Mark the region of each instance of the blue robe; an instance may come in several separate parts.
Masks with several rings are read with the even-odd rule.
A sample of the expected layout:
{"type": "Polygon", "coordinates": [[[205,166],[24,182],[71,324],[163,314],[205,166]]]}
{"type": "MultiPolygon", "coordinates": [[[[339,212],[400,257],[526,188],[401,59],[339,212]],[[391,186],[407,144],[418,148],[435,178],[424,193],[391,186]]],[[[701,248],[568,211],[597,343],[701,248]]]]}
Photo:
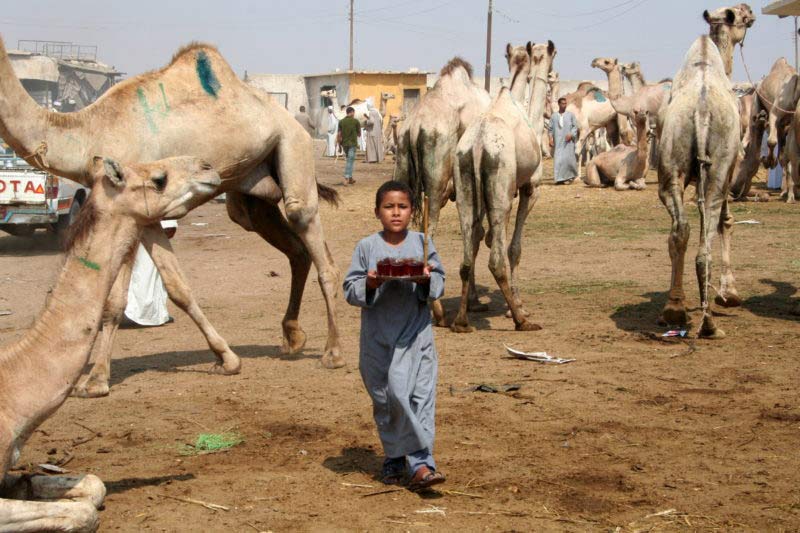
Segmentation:
{"type": "Polygon", "coordinates": [[[554,179],[556,183],[567,181],[578,177],[577,164],[575,153],[575,142],[577,138],[578,130],[575,117],[570,111],[565,111],[563,115],[563,127],[559,126],[559,115],[557,111],[551,115],[549,126],[549,130],[554,140],[554,150],[553,154],[554,162],[554,179]],[[569,134],[573,136],[571,141],[566,141],[565,137],[569,134]]]}
{"type": "Polygon", "coordinates": [[[409,231],[404,242],[396,247],[387,244],[379,232],[361,240],[353,253],[352,262],[343,284],[345,299],[352,305],[361,307],[361,323],[359,369],[366,388],[373,401],[373,414],[386,456],[394,458],[405,456],[420,450],[432,450],[435,430],[435,398],[438,368],[438,357],[434,344],[429,301],[442,297],[444,289],[444,271],[432,241],[429,246],[428,264],[432,266],[431,279],[427,285],[404,281],[390,281],[373,290],[366,288],[366,278],[368,270],[376,270],[377,261],[385,257],[402,258],[423,258],[423,237],[421,233],[409,231]]]}

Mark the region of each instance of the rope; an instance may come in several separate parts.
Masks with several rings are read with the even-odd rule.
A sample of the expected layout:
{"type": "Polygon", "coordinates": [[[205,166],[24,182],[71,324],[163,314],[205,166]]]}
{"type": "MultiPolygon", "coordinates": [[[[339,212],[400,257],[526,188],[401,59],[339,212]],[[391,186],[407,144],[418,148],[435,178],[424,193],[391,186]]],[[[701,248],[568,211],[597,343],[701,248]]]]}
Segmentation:
{"type": "Polygon", "coordinates": [[[790,115],[795,113],[795,110],[786,110],[781,107],[776,105],[766,97],[760,89],[760,84],[753,83],[750,73],[744,58],[742,46],[740,44],[740,56],[747,76],[750,83],[754,86],[756,94],[764,101],[768,104],[770,108],[774,107],[782,112],[790,115]]]}

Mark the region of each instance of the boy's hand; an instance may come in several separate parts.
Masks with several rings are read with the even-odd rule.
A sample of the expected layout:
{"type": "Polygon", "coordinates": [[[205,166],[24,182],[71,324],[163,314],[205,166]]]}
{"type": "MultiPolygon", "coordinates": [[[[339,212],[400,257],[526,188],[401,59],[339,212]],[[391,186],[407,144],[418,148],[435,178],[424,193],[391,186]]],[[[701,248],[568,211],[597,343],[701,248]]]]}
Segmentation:
{"type": "Polygon", "coordinates": [[[426,279],[418,281],[417,283],[422,284],[428,284],[430,280],[431,271],[432,267],[430,265],[426,265],[423,269],[423,275],[424,275],[426,279]]]}
{"type": "Polygon", "coordinates": [[[366,285],[368,289],[377,289],[381,284],[382,286],[383,281],[378,279],[376,270],[371,270],[367,272],[366,285]]]}

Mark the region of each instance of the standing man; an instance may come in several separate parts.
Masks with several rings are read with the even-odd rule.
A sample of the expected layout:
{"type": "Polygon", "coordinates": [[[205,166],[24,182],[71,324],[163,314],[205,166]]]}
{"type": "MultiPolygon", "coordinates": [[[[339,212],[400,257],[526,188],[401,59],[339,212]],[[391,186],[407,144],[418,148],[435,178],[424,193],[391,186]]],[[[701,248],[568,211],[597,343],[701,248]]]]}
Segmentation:
{"type": "Polygon", "coordinates": [[[347,107],[345,117],[339,121],[339,125],[338,140],[346,155],[346,161],[344,173],[344,185],[350,185],[355,184],[353,177],[353,170],[356,153],[356,148],[361,134],[359,121],[354,118],[355,110],[351,107],[347,107]]]}
{"type": "Polygon", "coordinates": [[[575,142],[578,130],[575,116],[566,110],[567,104],[566,98],[562,97],[558,99],[558,112],[551,115],[549,127],[550,136],[549,143],[553,154],[554,164],[554,179],[556,184],[571,184],[577,176],[577,162],[575,152],[575,142]]]}
{"type": "Polygon", "coordinates": [[[366,163],[379,163],[384,160],[383,137],[383,123],[381,114],[374,106],[370,100],[367,102],[368,114],[364,114],[366,119],[366,163]]]}
{"type": "Polygon", "coordinates": [[[327,141],[325,155],[328,157],[335,157],[337,148],[337,135],[339,122],[334,113],[333,106],[328,106],[327,109],[327,129],[326,127],[327,135],[327,141]]]}
{"type": "Polygon", "coordinates": [[[315,130],[310,117],[306,112],[306,107],[301,105],[299,108],[299,112],[295,115],[295,119],[300,123],[313,139],[315,130]]]}

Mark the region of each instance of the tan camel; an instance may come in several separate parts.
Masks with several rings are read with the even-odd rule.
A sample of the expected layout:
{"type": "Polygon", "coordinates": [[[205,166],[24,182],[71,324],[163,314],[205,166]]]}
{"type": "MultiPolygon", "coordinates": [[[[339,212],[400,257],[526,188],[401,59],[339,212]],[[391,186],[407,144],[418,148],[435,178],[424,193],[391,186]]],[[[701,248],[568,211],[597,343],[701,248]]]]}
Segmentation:
{"type": "Polygon", "coordinates": [[[784,150],[781,153],[782,164],[784,169],[781,193],[781,197],[786,199],[787,203],[795,203],[796,199],[800,196],[800,177],[798,171],[798,164],[800,164],[800,142],[798,142],[798,124],[800,121],[797,117],[800,110],[797,110],[791,119],[789,128],[786,134],[786,141],[784,150]]]}
{"type": "MultiPolygon", "coordinates": [[[[622,70],[617,58],[599,57],[592,60],[591,67],[600,69],[607,74],[608,88],[607,95],[613,107],[613,100],[623,96],[623,77],[622,70]]],[[[627,116],[618,113],[616,117],[616,123],[620,138],[620,143],[628,145],[633,144],[634,138],[627,116]]]]}
{"type": "Polygon", "coordinates": [[[567,101],[567,110],[575,116],[579,131],[579,137],[575,149],[578,162],[578,175],[581,176],[581,157],[593,133],[602,128],[606,129],[606,139],[613,145],[619,144],[620,138],[616,119],[617,113],[611,104],[607,93],[589,82],[581,82],[574,92],[564,95],[567,101]]]}
{"type": "Polygon", "coordinates": [[[395,115],[390,115],[389,117],[387,129],[384,135],[384,145],[386,154],[392,153],[393,154],[397,154],[398,128],[402,117],[395,115]]]}
{"type": "Polygon", "coordinates": [[[645,175],[648,165],[649,145],[651,136],[647,112],[640,111],[635,114],[635,123],[637,134],[637,146],[618,145],[610,151],[598,154],[587,165],[586,177],[584,181],[589,187],[597,187],[613,185],[616,190],[625,190],[632,189],[641,190],[645,189],[645,175]]]}
{"type": "Polygon", "coordinates": [[[394,94],[389,92],[381,92],[380,98],[379,111],[382,117],[386,118],[387,108],[387,104],[388,100],[396,98],[394,94]]]}
{"type": "Polygon", "coordinates": [[[745,147],[749,141],[749,133],[754,99],[755,87],[749,83],[739,83],[732,86],[732,90],[737,98],[739,110],[740,124],[740,136],[745,147]]]}
{"type": "Polygon", "coordinates": [[[798,77],[794,68],[790,66],[784,58],[779,58],[773,65],[766,77],[757,84],[752,102],[750,129],[745,137],[744,157],[738,164],[735,172],[731,191],[735,199],[746,199],[761,160],[761,148],[764,130],[768,127],[769,133],[768,141],[769,153],[763,160],[764,165],[770,168],[775,164],[774,147],[778,144],[779,136],[778,132],[784,128],[791,117],[784,110],[794,110],[800,94],[800,84],[797,83],[798,77]]]}
{"type": "Polygon", "coordinates": [[[123,263],[133,256],[141,228],[164,217],[177,218],[214,196],[221,182],[218,173],[207,163],[193,157],[176,157],[145,164],[120,165],[111,159],[96,156],[92,163],[94,183],[91,194],[72,230],[64,265],[55,286],[48,297],[44,309],[28,332],[19,340],[0,349],[0,449],[2,460],[2,477],[0,481],[0,531],[95,531],[99,522],[98,510],[107,492],[97,476],[14,476],[7,473],[18,459],[20,450],[35,429],[61,406],[87,363],[102,320],[104,305],[123,263]]]}
{"type": "Polygon", "coordinates": [[[715,325],[709,309],[708,293],[711,273],[711,245],[714,231],[722,234],[722,272],[717,302],[727,306],[739,302],[730,265],[730,235],[732,220],[729,215],[728,192],[731,177],[740,146],[738,108],[725,71],[725,65],[716,46],[708,36],[701,36],[693,44],[686,55],[683,66],[674,79],[670,101],[661,118],[661,136],[659,144],[659,196],[672,218],[672,227],[668,242],[672,268],[671,286],[662,317],[667,324],[682,325],[688,322],[683,285],[684,260],[689,236],[689,227],[683,199],[683,189],[690,182],[696,183],[698,208],[700,215],[700,243],[696,261],[696,269],[703,315],[698,336],[715,339],[724,338],[724,332],[715,325]]]}
{"type": "Polygon", "coordinates": [[[487,243],[490,247],[489,267],[505,298],[517,331],[535,331],[542,327],[527,320],[518,288],[517,271],[522,249],[522,235],[526,219],[539,195],[542,132],[539,128],[547,99],[548,79],[556,52],[553,41],[547,43],[513,47],[509,44],[506,51],[511,81],[509,88],[503,88],[485,114],[469,128],[458,144],[454,177],[464,251],[460,272],[462,289],[459,311],[451,329],[456,332],[472,332],[467,313],[468,289],[479,245],[484,233],[483,218],[487,215],[489,226],[487,243]],[[509,243],[507,228],[515,196],[520,196],[513,235],[509,243]],[[530,105],[527,112],[521,107],[531,79],[530,105]]]}
{"type": "Polygon", "coordinates": [[[622,72],[631,84],[633,91],[632,95],[623,95],[617,98],[611,97],[611,103],[618,113],[633,118],[639,110],[647,112],[653,123],[667,101],[672,83],[668,78],[653,84],[647,84],[638,62],[622,64],[622,72]]]}
{"type": "MultiPolygon", "coordinates": [[[[490,100],[488,93],[473,82],[471,65],[459,57],[454,57],[441,69],[439,78],[433,88],[427,91],[406,118],[399,132],[397,153],[395,161],[394,180],[406,183],[414,193],[416,205],[422,205],[423,194],[429,196],[429,233],[432,239],[436,234],[440,212],[453,193],[452,177],[456,146],[465,131],[489,106],[490,100]]],[[[447,324],[444,310],[438,299],[432,305],[435,324],[444,328],[447,324]]],[[[477,311],[487,310],[486,305],[479,303],[473,287],[469,309],[477,311]]]]}
{"type": "Polygon", "coordinates": [[[734,48],[737,44],[741,45],[745,38],[747,30],[754,24],[756,18],[750,6],[744,2],[732,7],[722,7],[710,12],[706,9],[703,13],[704,20],[709,24],[709,36],[716,45],[723,60],[726,75],[729,79],[732,73],[734,48]]]}
{"type": "MultiPolygon", "coordinates": [[[[90,186],[90,155],[101,152],[122,161],[149,161],[180,154],[195,155],[211,163],[224,178],[218,192],[226,192],[229,217],[249,231],[254,231],[289,257],[292,273],[290,300],[283,321],[283,351],[294,354],[304,347],[306,336],[298,322],[301,300],[312,261],[318,270],[319,282],[327,308],[328,337],[321,363],[328,368],[343,366],[335,307],[340,277],[326,244],[318,211],[319,198],[336,200],[334,190],[316,184],[311,138],[291,115],[266,94],[247,85],[239,79],[215,48],[201,43],[179,49],[168,66],[118,83],[93,104],[75,113],[54,113],[37,106],[16,77],[0,40],[0,136],[32,165],[90,186]]],[[[154,260],[171,299],[197,323],[219,360],[213,371],[227,374],[239,372],[241,362],[199,309],[167,239],[157,225],[142,232],[142,242],[154,260]]],[[[96,367],[81,395],[94,396],[107,393],[107,376],[101,375],[110,358],[111,339],[124,309],[127,286],[122,281],[115,286],[104,326],[104,353],[99,353],[96,367]]]]}

